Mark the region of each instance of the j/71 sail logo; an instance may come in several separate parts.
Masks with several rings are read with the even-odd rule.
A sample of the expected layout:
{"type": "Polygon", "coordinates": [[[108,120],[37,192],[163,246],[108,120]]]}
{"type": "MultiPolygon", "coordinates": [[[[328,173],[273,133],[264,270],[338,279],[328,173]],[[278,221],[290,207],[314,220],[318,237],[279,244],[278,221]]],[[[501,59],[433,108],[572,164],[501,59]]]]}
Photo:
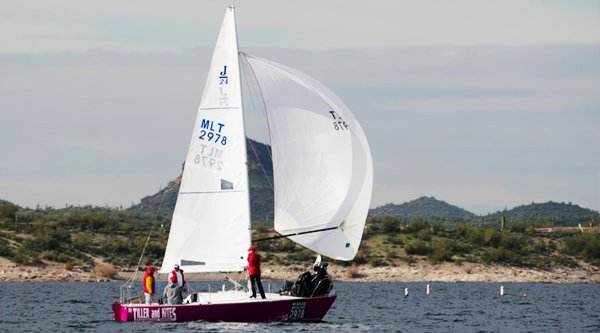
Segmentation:
{"type": "Polygon", "coordinates": [[[228,84],[228,80],[227,65],[224,65],[223,69],[224,70],[219,73],[219,85],[226,85],[228,84]]]}

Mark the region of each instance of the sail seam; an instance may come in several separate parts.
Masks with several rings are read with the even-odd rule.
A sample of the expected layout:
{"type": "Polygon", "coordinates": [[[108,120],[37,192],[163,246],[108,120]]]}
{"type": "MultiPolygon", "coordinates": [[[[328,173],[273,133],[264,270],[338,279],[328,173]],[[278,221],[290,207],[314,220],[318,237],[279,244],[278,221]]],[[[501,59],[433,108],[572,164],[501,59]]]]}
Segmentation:
{"type": "Polygon", "coordinates": [[[241,109],[241,107],[200,107],[199,110],[213,110],[230,109],[241,109]]]}
{"type": "Polygon", "coordinates": [[[241,193],[246,191],[239,190],[235,190],[233,191],[203,191],[183,192],[179,192],[180,195],[187,194],[204,194],[223,193],[241,193]]]}

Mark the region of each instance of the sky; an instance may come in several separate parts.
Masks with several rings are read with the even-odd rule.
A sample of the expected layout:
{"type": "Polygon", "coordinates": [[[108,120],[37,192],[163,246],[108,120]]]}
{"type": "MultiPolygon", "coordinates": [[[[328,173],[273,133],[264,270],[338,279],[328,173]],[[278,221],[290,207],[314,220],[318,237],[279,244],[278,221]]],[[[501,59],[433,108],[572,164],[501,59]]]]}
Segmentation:
{"type": "MultiPolygon", "coordinates": [[[[424,195],[431,195],[480,214],[531,202],[565,201],[600,211],[600,1],[368,1],[236,1],[239,35],[242,50],[294,67],[323,82],[345,100],[363,126],[372,149],[375,173],[372,207],[391,202],[400,203],[424,195]]],[[[209,60],[226,4],[222,1],[115,1],[91,2],[58,0],[30,2],[3,0],[0,8],[0,198],[28,206],[101,205],[128,206],[164,186],[179,173],[205,78],[209,60]]],[[[251,125],[250,135],[263,140],[265,135],[251,125]]]]}

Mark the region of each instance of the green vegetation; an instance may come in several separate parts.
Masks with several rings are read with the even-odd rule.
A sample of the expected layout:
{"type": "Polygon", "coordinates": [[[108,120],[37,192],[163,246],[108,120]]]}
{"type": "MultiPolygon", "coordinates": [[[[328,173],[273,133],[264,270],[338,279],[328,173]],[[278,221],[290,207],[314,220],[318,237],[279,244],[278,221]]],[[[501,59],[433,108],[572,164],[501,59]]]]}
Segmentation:
{"type": "Polygon", "coordinates": [[[153,230],[151,239],[146,250],[146,260],[160,262],[164,251],[168,229],[159,227],[161,223],[167,224],[167,220],[162,218],[156,219],[141,217],[116,209],[93,207],[69,207],[62,209],[24,209],[3,201],[0,205],[0,256],[10,259],[19,264],[43,266],[50,262],[63,263],[72,268],[76,266],[85,269],[92,269],[95,257],[122,266],[131,266],[136,264],[149,232],[153,230]]]}
{"type": "MultiPolygon", "coordinates": [[[[471,219],[433,222],[420,217],[404,218],[383,216],[368,219],[360,249],[353,263],[337,262],[341,265],[366,264],[376,267],[389,266],[426,260],[433,263],[450,262],[472,262],[548,269],[565,266],[575,266],[581,260],[600,267],[600,234],[590,232],[582,233],[576,228],[554,228],[554,232],[541,232],[535,228],[545,226],[540,220],[514,222],[508,219],[504,229],[500,230],[500,221],[475,224],[471,219]]],[[[0,255],[20,264],[31,265],[45,265],[52,262],[64,263],[68,269],[78,268],[92,269],[97,258],[117,266],[135,266],[150,230],[152,234],[145,253],[144,263],[148,261],[160,264],[168,236],[169,220],[164,217],[153,218],[150,214],[138,214],[132,211],[97,207],[69,207],[62,209],[25,209],[4,201],[0,201],[0,255]]],[[[256,243],[266,262],[283,265],[294,264],[305,265],[315,254],[285,238],[256,243]]],[[[254,224],[253,238],[258,239],[276,235],[266,224],[254,224]]]]}
{"type": "Polygon", "coordinates": [[[377,266],[383,261],[390,265],[403,261],[429,260],[434,263],[445,262],[477,262],[489,264],[498,264],[546,269],[562,266],[574,266],[577,260],[582,260],[595,265],[600,265],[600,234],[582,233],[572,229],[550,233],[538,233],[535,228],[524,223],[514,223],[501,232],[498,223],[496,227],[490,224],[477,226],[468,221],[460,223],[430,223],[421,218],[404,219],[385,216],[380,218],[370,218],[367,223],[364,246],[359,250],[358,257],[366,263],[377,266]]]}

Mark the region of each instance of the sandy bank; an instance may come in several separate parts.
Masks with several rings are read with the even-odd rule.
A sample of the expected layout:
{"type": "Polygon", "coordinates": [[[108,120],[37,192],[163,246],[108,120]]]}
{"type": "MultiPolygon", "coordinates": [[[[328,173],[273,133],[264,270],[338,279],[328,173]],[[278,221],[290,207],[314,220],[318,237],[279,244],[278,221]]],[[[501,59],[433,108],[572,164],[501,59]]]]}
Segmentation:
{"type": "MultiPolygon", "coordinates": [[[[440,282],[533,282],[556,283],[600,283],[600,268],[580,262],[579,267],[573,268],[564,267],[551,270],[542,270],[470,263],[459,265],[451,263],[446,263],[434,265],[428,262],[419,262],[412,264],[403,264],[398,266],[374,267],[366,265],[351,267],[346,267],[331,265],[329,271],[336,281],[377,282],[419,282],[423,281],[440,282]]],[[[109,280],[92,272],[75,269],[68,272],[62,264],[49,265],[42,267],[19,266],[5,259],[0,258],[0,282],[70,282],[74,281],[95,282],[103,282],[109,280]]],[[[263,273],[263,279],[284,280],[293,280],[308,267],[294,265],[290,266],[280,266],[264,264],[262,269],[263,273]]],[[[189,280],[219,280],[223,278],[223,274],[187,274],[189,280]]],[[[121,271],[116,277],[120,279],[126,279],[131,276],[132,271],[121,271]]],[[[230,274],[233,279],[243,278],[244,274],[230,274]]],[[[141,279],[143,273],[139,272],[137,278],[141,279]]]]}

